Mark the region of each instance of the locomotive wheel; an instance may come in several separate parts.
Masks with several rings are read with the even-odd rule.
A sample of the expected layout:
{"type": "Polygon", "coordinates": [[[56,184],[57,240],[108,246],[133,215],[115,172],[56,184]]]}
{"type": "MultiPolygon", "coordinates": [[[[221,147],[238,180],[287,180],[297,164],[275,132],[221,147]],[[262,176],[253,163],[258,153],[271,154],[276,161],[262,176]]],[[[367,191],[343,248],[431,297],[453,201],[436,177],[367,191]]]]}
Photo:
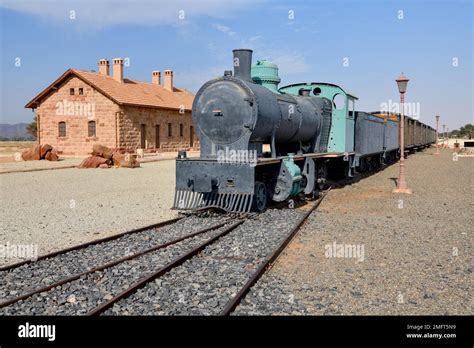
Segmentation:
{"type": "Polygon", "coordinates": [[[327,173],[327,168],[325,163],[318,163],[316,167],[315,179],[315,183],[314,188],[310,195],[309,194],[307,198],[311,200],[315,200],[319,198],[320,196],[320,191],[324,189],[326,187],[327,173]]]}
{"type": "Polygon", "coordinates": [[[315,200],[319,198],[320,196],[320,189],[319,185],[316,185],[315,188],[312,193],[312,200],[315,200]]]}
{"type": "Polygon", "coordinates": [[[253,205],[253,209],[258,212],[261,212],[265,210],[267,202],[267,192],[265,184],[261,182],[257,181],[256,183],[255,181],[255,187],[253,205]]]}
{"type": "Polygon", "coordinates": [[[318,190],[318,197],[319,195],[319,191],[324,189],[326,185],[327,175],[327,169],[326,164],[322,163],[320,164],[318,164],[317,169],[316,181],[316,185],[315,185],[318,190]]]}

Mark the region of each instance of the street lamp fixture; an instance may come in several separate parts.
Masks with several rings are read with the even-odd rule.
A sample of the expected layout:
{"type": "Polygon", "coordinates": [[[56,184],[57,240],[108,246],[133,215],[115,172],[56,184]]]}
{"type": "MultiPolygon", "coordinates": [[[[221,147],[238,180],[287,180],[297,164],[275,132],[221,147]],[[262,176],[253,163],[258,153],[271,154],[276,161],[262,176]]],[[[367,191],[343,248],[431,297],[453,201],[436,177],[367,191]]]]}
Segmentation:
{"type": "Polygon", "coordinates": [[[443,125],[443,138],[442,147],[445,148],[446,130],[445,132],[446,126],[447,125],[443,125]]]}
{"type": "Polygon", "coordinates": [[[406,92],[407,86],[409,79],[402,73],[400,77],[396,80],[400,96],[400,120],[399,125],[400,137],[399,135],[400,143],[400,158],[399,177],[397,183],[397,188],[393,190],[393,193],[400,193],[411,194],[412,190],[408,188],[405,176],[405,169],[404,146],[404,96],[406,92]]]}
{"type": "Polygon", "coordinates": [[[439,120],[440,116],[438,115],[434,116],[436,117],[436,150],[435,155],[440,155],[439,149],[438,138],[439,137],[438,130],[439,120]]]}
{"type": "Polygon", "coordinates": [[[396,81],[398,86],[399,92],[400,94],[404,94],[406,92],[407,86],[409,80],[402,72],[402,74],[396,81]]]}

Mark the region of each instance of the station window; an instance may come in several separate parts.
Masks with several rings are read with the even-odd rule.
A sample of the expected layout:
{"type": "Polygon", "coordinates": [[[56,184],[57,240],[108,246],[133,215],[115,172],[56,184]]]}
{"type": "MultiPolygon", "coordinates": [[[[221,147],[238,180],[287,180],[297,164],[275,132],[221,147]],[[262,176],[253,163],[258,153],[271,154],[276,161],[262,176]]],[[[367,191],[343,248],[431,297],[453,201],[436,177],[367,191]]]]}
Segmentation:
{"type": "Polygon", "coordinates": [[[78,94],[81,95],[83,95],[83,88],[79,88],[78,90],[78,94]]]}
{"type": "Polygon", "coordinates": [[[172,135],[172,123],[168,123],[168,136],[171,137],[172,135]]]}
{"type": "Polygon", "coordinates": [[[183,137],[184,130],[183,129],[183,125],[181,122],[180,127],[180,137],[183,137]]]}
{"type": "Polygon", "coordinates": [[[96,135],[96,122],[94,121],[89,121],[88,124],[88,136],[91,137],[95,137],[96,135]]]}
{"type": "Polygon", "coordinates": [[[58,136],[61,137],[65,137],[66,135],[66,123],[62,121],[58,123],[58,136]]]}
{"type": "Polygon", "coordinates": [[[74,88],[70,88],[69,93],[70,91],[70,95],[74,95],[75,93],[74,88]]]}

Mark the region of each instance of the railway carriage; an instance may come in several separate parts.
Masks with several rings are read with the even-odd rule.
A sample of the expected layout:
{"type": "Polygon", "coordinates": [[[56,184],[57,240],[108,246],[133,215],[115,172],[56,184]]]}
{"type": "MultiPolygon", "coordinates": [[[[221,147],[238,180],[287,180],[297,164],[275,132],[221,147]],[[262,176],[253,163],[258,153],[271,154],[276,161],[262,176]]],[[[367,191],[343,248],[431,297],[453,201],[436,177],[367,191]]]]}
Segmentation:
{"type": "MultiPolygon", "coordinates": [[[[405,151],[413,152],[427,147],[436,142],[436,131],[431,127],[423,123],[416,119],[406,116],[404,118],[405,151]]],[[[400,115],[392,113],[387,113],[380,111],[370,113],[381,117],[388,116],[395,120],[397,124],[397,133],[400,115]]]]}
{"type": "MultiPolygon", "coordinates": [[[[356,111],[357,97],[335,84],[319,82],[294,84],[278,88],[280,80],[277,66],[265,60],[259,61],[252,66],[252,51],[247,49],[234,50],[234,71],[225,71],[223,76],[209,81],[203,85],[197,93],[193,105],[193,123],[201,142],[201,153],[199,158],[188,158],[183,150],[176,159],[176,189],[173,207],[181,210],[205,207],[215,207],[231,212],[264,211],[268,201],[281,202],[298,195],[315,199],[327,180],[353,176],[356,171],[368,171],[394,160],[399,156],[399,119],[398,115],[356,111]]],[[[407,118],[405,130],[409,148],[426,147],[434,141],[434,130],[418,121],[407,118]]]]}

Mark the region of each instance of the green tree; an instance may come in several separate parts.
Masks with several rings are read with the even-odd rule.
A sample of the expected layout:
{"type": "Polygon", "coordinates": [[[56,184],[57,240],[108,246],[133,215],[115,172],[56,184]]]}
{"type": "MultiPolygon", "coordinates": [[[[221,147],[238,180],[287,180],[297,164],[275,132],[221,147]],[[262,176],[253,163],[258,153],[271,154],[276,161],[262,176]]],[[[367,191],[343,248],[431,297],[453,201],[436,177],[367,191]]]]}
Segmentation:
{"type": "Polygon", "coordinates": [[[33,121],[26,126],[26,132],[31,135],[36,139],[37,137],[37,118],[36,115],[33,119],[33,121]]]}
{"type": "Polygon", "coordinates": [[[471,124],[467,124],[464,126],[460,127],[460,129],[458,130],[454,130],[449,133],[449,136],[463,137],[467,137],[470,135],[474,135],[474,126],[471,124]]]}

